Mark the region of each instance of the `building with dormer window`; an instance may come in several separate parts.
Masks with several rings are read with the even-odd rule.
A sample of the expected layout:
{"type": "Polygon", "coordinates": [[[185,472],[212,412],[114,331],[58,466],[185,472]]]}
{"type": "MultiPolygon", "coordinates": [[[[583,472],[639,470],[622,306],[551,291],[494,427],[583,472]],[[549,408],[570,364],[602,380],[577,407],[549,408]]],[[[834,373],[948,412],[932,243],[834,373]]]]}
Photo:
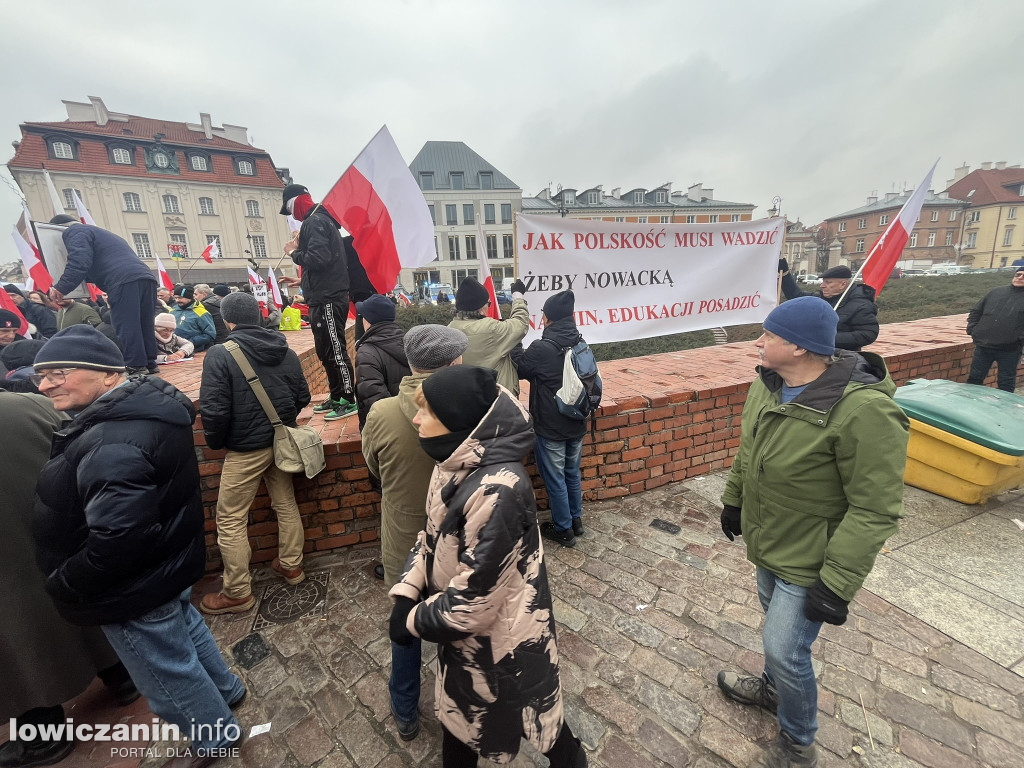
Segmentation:
{"type": "Polygon", "coordinates": [[[985,162],[973,172],[967,164],[956,169],[946,191],[950,197],[964,201],[968,206],[959,240],[960,263],[976,268],[996,268],[1010,266],[1024,258],[1024,193],[1024,168],[1004,162],[985,162]]]}
{"type": "Polygon", "coordinates": [[[285,218],[277,214],[282,187],[290,181],[287,168],[277,168],[268,152],[250,145],[246,127],[232,125],[214,126],[209,114],[201,113],[199,123],[175,122],[108,111],[101,98],[91,96],[88,103],[64,101],[68,118],[60,122],[27,122],[20,125],[21,136],[8,167],[28,202],[30,213],[37,220],[48,221],[54,213],[42,170],[48,170],[67,213],[76,216],[72,191],[76,189],[97,224],[123,237],[154,270],[157,254],[174,280],[179,266],[185,283],[247,282],[246,266],[251,255],[265,275],[271,255],[277,256],[290,236],[285,218]],[[211,266],[200,258],[201,252],[216,239],[221,255],[211,266]],[[168,259],[169,245],[188,256],[176,264],[168,259]]]}

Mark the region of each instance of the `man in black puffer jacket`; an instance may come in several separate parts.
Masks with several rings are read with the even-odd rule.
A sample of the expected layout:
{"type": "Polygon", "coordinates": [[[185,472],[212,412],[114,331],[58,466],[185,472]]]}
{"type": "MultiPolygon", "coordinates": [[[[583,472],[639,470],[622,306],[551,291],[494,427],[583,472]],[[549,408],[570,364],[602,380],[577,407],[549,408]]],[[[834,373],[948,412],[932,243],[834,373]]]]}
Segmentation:
{"type": "Polygon", "coordinates": [[[783,273],[782,290],[787,300],[806,295],[819,296],[831,305],[839,317],[839,322],[835,342],[838,349],[857,351],[876,340],[879,333],[874,288],[865,284],[855,284],[836,307],[852,278],[850,267],[842,266],[833,267],[822,274],[822,288],[819,292],[805,293],[798,288],[785,259],[779,259],[779,271],[783,273]]]}
{"type": "Polygon", "coordinates": [[[364,425],[371,406],[379,400],[397,395],[402,379],[411,374],[404,347],[404,331],[395,321],[396,313],[395,306],[386,296],[374,295],[356,304],[357,310],[368,328],[356,343],[356,369],[358,412],[360,432],[364,425]]]}
{"type": "Polygon", "coordinates": [[[35,362],[40,392],[50,398],[55,409],[75,415],[70,424],[54,434],[51,457],[40,474],[33,525],[39,566],[45,575],[45,587],[61,615],[75,625],[99,625],[155,714],[177,727],[182,735],[193,735],[193,749],[228,749],[240,738],[240,729],[230,710],[247,692],[240,679],[229,671],[207,626],[189,602],[192,585],[203,576],[205,567],[203,513],[192,427],[196,414],[188,398],[160,378],[125,378],[125,360],[116,345],[90,325],[75,325],[56,334],[37,354],[35,362]]]}
{"type": "MultiPolygon", "coordinates": [[[[261,479],[265,481],[279,527],[279,558],[275,558],[271,567],[290,584],[298,584],[306,577],[301,567],[304,539],[304,532],[294,493],[292,475],[276,468],[273,449],[274,428],[230,351],[223,345],[214,345],[205,355],[200,394],[200,408],[207,445],[214,449],[226,448],[217,506],[218,543],[224,564],[222,592],[205,595],[199,607],[206,614],[245,613],[256,604],[251,592],[250,555],[247,526],[249,511],[261,479]]],[[[261,312],[257,300],[250,294],[238,292],[222,298],[221,315],[229,331],[228,342],[235,342],[258,376],[282,423],[295,427],[298,413],[310,402],[310,393],[298,358],[281,332],[260,327],[261,312]]]]}
{"type": "Polygon", "coordinates": [[[583,534],[580,462],[587,421],[568,418],[558,410],[555,395],[562,385],[566,349],[574,346],[582,340],[574,320],[574,293],[570,289],[547,298],[542,311],[543,331],[541,339],[534,341],[524,352],[521,346],[512,351],[512,361],[517,365],[519,377],[530,382],[530,412],[533,418],[536,437],[535,456],[538,469],[544,481],[549,498],[552,521],[543,523],[540,528],[542,535],[566,547],[575,546],[575,537],[583,534]]]}

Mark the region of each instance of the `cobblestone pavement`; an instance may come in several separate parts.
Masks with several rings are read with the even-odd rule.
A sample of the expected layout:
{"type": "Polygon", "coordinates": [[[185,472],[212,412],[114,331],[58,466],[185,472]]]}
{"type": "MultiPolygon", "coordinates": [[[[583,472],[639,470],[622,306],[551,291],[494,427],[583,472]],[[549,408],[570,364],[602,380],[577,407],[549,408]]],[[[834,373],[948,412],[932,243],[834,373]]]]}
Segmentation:
{"type": "MultiPolygon", "coordinates": [[[[660,766],[707,768],[755,765],[777,729],[773,716],[726,701],[717,690],[715,676],[724,667],[760,673],[762,662],[759,628],[763,618],[742,546],[722,538],[714,496],[691,481],[622,499],[585,506],[586,534],[572,550],[551,545],[546,554],[556,613],[567,718],[589,750],[590,765],[617,768],[660,766]],[[656,518],[679,528],[674,534],[650,526],[656,518]]],[[[994,768],[1022,767],[1024,678],[863,589],[851,608],[851,618],[844,627],[825,626],[813,652],[821,689],[818,736],[822,766],[853,765],[875,768],[987,766],[994,768]]],[[[408,743],[399,739],[390,715],[387,687],[390,651],[385,622],[391,607],[382,584],[371,575],[376,551],[362,550],[307,561],[307,571],[330,570],[326,614],[260,630],[270,650],[269,657],[241,673],[251,693],[237,714],[245,728],[271,722],[271,732],[247,739],[238,758],[223,759],[217,766],[317,766],[321,768],[439,766],[439,728],[432,711],[434,646],[426,645],[420,736],[408,743]]],[[[212,617],[212,629],[230,662],[235,644],[250,635],[254,615],[212,617]]],[[[513,766],[545,765],[547,760],[524,749],[513,766]]],[[[163,761],[149,758],[142,765],[157,766],[163,761]]]]}

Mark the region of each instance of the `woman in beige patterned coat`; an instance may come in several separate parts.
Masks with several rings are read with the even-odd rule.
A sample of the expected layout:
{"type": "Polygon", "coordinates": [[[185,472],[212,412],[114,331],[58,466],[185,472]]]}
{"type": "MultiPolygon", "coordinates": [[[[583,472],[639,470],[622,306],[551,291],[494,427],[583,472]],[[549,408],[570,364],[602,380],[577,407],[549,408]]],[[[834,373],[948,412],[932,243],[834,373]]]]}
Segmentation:
{"type": "Polygon", "coordinates": [[[523,464],[535,438],[529,413],[507,390],[497,385],[493,370],[470,366],[455,366],[436,372],[424,381],[417,399],[420,408],[414,420],[424,449],[437,461],[427,498],[427,523],[411,553],[403,578],[390,591],[395,600],[390,629],[391,639],[400,644],[417,637],[439,644],[435,699],[438,717],[443,727],[443,766],[447,768],[476,765],[477,755],[503,764],[514,760],[523,737],[550,759],[553,768],[587,766],[585,753],[563,718],[555,627],[532,486],[523,464]]]}

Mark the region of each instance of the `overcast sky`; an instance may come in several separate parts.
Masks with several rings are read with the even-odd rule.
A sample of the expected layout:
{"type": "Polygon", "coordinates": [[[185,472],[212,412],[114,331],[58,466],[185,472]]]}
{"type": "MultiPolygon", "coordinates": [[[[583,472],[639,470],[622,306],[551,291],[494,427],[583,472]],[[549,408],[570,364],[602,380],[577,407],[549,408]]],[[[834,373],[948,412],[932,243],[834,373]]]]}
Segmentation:
{"type": "MultiPolygon", "coordinates": [[[[0,50],[3,137],[18,140],[20,122],[65,120],[62,99],[86,102],[89,95],[102,97],[110,111],[195,123],[209,111],[215,124],[245,125],[254,145],[267,150],[319,199],[382,124],[387,124],[408,163],[428,140],[462,140],[533,196],[545,186],[652,188],[671,181],[676,190],[700,181],[722,200],[754,203],[760,217],[779,194],[784,214],[811,223],[863,204],[867,195],[916,186],[940,156],[933,187],[941,191],[957,165],[992,161],[1022,162],[1024,4],[1018,0],[897,0],[685,2],[681,0],[505,0],[344,0],[143,3],[108,0],[36,0],[0,50]]],[[[0,186],[0,219],[14,223],[20,208],[14,192],[0,186]]]]}

